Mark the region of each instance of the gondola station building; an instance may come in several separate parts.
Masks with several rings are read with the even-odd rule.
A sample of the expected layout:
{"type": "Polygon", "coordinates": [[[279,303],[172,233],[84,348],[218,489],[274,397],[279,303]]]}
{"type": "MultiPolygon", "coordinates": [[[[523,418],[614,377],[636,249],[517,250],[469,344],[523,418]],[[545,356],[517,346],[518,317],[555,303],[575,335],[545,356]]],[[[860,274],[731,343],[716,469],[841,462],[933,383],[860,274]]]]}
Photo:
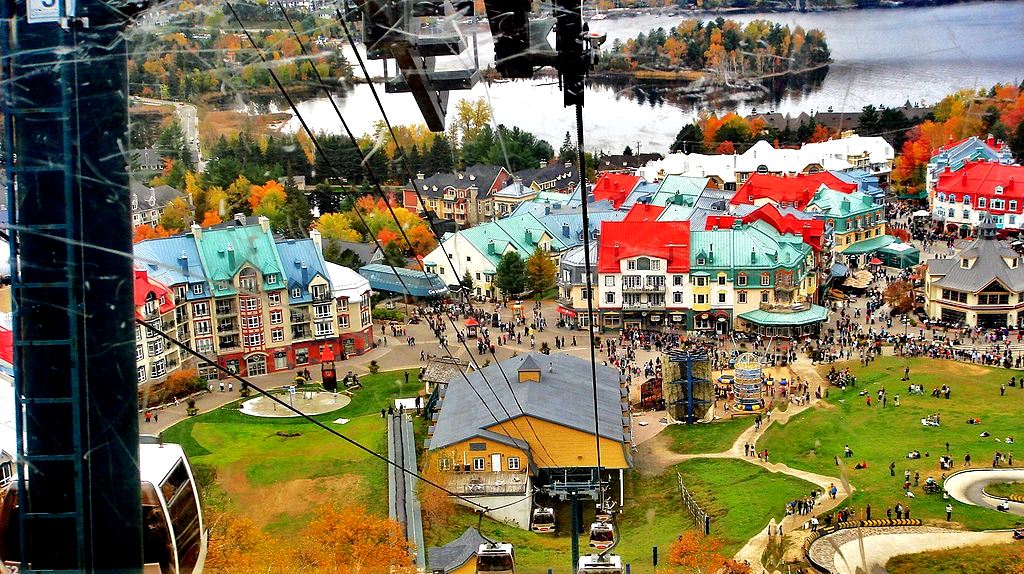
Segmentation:
{"type": "MultiPolygon", "coordinates": [[[[430,453],[427,464],[433,464],[444,475],[446,488],[468,498],[487,498],[480,503],[493,508],[513,503],[488,516],[529,528],[532,502],[526,495],[535,488],[558,490],[561,486],[596,476],[597,459],[592,384],[589,361],[568,355],[531,352],[465,375],[458,375],[434,390],[440,395],[425,444],[430,453]]],[[[615,369],[597,365],[598,426],[602,477],[612,480],[612,489],[621,500],[623,472],[631,466],[631,418],[624,381],[615,369]]]]}

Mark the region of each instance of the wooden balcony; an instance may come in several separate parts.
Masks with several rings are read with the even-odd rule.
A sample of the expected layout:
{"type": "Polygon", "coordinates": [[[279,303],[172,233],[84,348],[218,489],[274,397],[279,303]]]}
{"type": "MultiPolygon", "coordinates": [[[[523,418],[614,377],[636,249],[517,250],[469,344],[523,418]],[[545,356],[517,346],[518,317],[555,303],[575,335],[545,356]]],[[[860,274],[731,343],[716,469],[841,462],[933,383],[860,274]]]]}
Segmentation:
{"type": "Polygon", "coordinates": [[[458,494],[477,495],[525,495],[529,480],[526,472],[495,472],[479,471],[481,472],[449,473],[447,484],[448,489],[458,494]]]}

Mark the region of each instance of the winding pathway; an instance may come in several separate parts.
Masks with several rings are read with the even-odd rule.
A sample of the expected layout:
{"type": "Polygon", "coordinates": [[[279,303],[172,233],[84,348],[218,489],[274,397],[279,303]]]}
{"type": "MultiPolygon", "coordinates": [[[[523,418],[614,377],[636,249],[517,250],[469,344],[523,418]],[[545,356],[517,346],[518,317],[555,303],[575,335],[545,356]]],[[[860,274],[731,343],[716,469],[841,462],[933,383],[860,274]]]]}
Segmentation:
{"type": "Polygon", "coordinates": [[[1024,504],[999,497],[993,496],[984,491],[985,487],[993,484],[1009,482],[1024,482],[1024,468],[979,468],[958,471],[945,479],[943,485],[947,493],[959,502],[996,510],[998,504],[1005,500],[1009,503],[1009,512],[1015,514],[1024,516],[1024,504]]]}
{"type": "Polygon", "coordinates": [[[964,547],[1006,543],[1012,539],[1006,531],[968,532],[929,527],[897,527],[889,528],[845,529],[817,540],[810,551],[825,556],[823,562],[830,563],[830,570],[836,574],[854,574],[861,571],[870,574],[885,574],[885,564],[892,558],[899,555],[964,547]]]}

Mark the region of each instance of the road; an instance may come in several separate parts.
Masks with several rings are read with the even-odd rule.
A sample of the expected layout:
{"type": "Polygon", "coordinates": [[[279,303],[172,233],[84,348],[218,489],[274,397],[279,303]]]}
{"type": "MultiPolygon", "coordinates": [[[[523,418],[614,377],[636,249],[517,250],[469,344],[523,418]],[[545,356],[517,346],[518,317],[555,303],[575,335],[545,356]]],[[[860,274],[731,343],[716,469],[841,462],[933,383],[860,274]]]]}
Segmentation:
{"type": "Polygon", "coordinates": [[[206,161],[202,158],[199,140],[198,113],[195,105],[172,101],[132,96],[132,102],[144,105],[174,106],[177,118],[183,132],[187,144],[199,172],[205,171],[206,161]]]}

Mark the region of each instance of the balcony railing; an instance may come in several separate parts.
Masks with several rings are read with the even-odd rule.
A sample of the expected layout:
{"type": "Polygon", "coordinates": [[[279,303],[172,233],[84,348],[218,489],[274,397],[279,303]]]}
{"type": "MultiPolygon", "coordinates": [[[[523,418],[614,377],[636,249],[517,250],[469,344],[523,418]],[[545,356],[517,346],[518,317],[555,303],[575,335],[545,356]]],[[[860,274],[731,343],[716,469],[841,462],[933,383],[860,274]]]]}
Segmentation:
{"type": "Polygon", "coordinates": [[[222,315],[235,314],[235,309],[233,305],[229,305],[225,306],[217,305],[216,308],[216,315],[222,315]]]}
{"type": "Polygon", "coordinates": [[[663,283],[659,284],[633,284],[623,285],[622,290],[624,292],[665,292],[666,288],[666,284],[663,283]]]}
{"type": "Polygon", "coordinates": [[[655,303],[645,302],[624,302],[621,307],[625,310],[662,310],[666,307],[664,301],[655,303]]]}
{"type": "Polygon", "coordinates": [[[446,486],[452,491],[458,494],[476,494],[481,495],[485,494],[492,495],[496,494],[519,495],[525,494],[529,480],[527,474],[523,472],[489,472],[479,471],[475,472],[451,473],[446,486]]]}
{"type": "Polygon", "coordinates": [[[298,329],[292,328],[292,339],[306,339],[311,338],[312,335],[310,329],[298,329]]]}
{"type": "Polygon", "coordinates": [[[328,292],[312,292],[312,298],[314,302],[327,302],[331,301],[331,294],[328,292]]]}

